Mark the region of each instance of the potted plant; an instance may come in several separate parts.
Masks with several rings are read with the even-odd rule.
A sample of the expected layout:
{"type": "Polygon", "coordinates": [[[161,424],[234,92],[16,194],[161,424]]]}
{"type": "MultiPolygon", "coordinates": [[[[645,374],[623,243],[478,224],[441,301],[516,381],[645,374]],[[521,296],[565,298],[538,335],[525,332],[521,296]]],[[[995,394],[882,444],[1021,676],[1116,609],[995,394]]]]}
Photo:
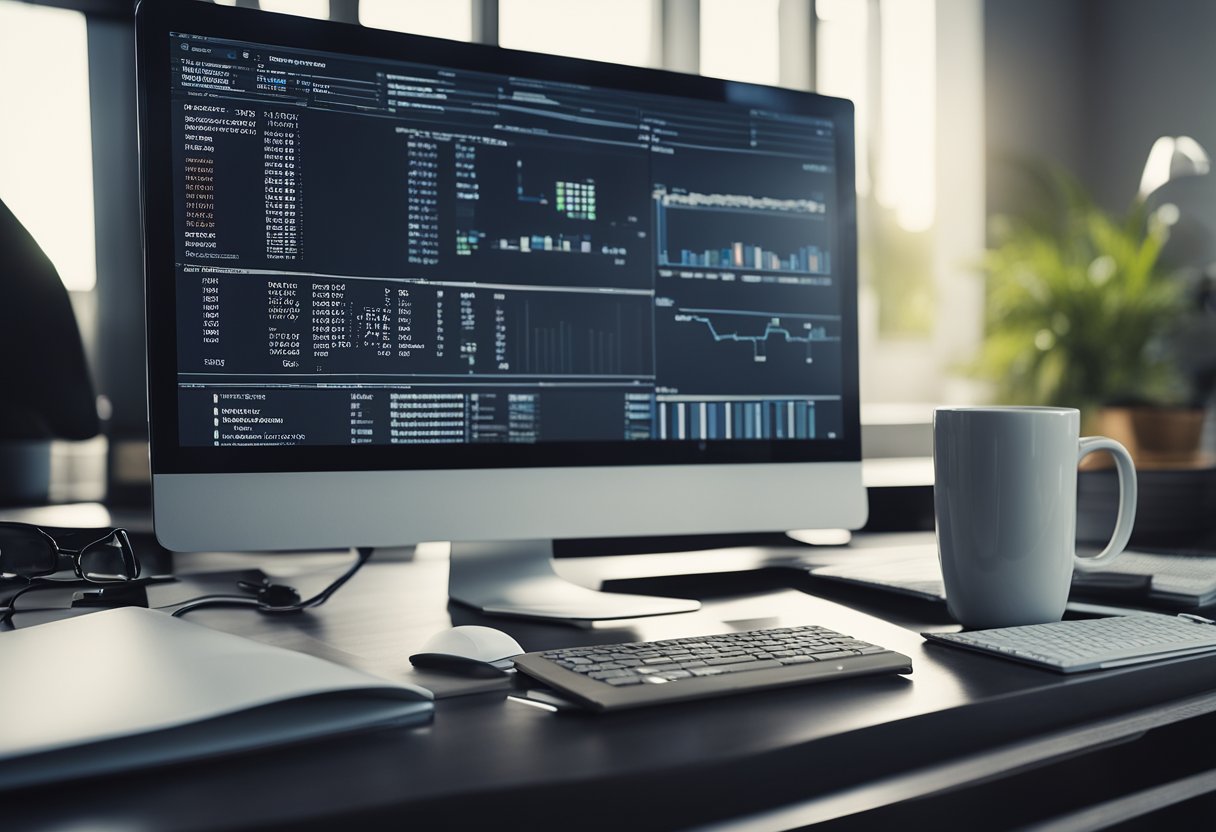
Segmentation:
{"type": "Polygon", "coordinates": [[[1043,178],[1049,198],[1046,211],[1037,217],[996,220],[992,230],[995,245],[986,254],[983,267],[987,277],[986,334],[979,361],[980,371],[994,381],[998,398],[1009,403],[1073,406],[1082,410],[1084,430],[1116,436],[1128,446],[1139,465],[1187,461],[1196,455],[1203,415],[1170,339],[1187,317],[1189,302],[1184,281],[1162,262],[1161,255],[1178,210],[1169,204],[1151,212],[1138,200],[1125,218],[1117,218],[1098,207],[1075,180],[1057,171],[1043,178]]]}

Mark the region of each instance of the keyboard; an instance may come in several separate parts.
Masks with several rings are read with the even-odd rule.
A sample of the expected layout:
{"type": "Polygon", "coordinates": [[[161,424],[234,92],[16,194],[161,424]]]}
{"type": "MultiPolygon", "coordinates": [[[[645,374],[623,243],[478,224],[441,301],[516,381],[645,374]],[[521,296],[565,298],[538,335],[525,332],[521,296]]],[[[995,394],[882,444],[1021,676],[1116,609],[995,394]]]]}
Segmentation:
{"type": "Polygon", "coordinates": [[[516,670],[555,689],[561,696],[593,710],[603,711],[687,700],[871,674],[913,672],[909,657],[816,625],[735,632],[730,634],[570,648],[525,654],[514,659],[516,670]]]}
{"type": "Polygon", "coordinates": [[[1212,651],[1216,651],[1216,625],[1195,616],[1174,616],[1146,613],[1136,615],[1084,620],[1071,620],[1045,624],[955,633],[923,633],[926,639],[992,654],[1064,673],[1104,669],[1212,651]]]}

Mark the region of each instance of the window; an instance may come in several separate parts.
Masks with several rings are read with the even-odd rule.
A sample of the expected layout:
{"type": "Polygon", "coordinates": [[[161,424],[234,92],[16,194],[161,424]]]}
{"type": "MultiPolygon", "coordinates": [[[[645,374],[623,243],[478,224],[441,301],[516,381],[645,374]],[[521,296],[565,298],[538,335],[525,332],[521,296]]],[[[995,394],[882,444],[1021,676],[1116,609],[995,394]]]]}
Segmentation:
{"type": "Polygon", "coordinates": [[[499,44],[505,47],[639,66],[660,66],[658,0],[504,0],[499,0],[499,44]]]}
{"type": "Polygon", "coordinates": [[[932,228],[934,224],[936,147],[935,142],[935,0],[881,0],[875,3],[852,0],[821,0],[816,4],[819,91],[852,99],[856,104],[859,219],[862,231],[861,280],[877,301],[878,333],[885,336],[928,337],[934,324],[932,228]]]}
{"type": "Polygon", "coordinates": [[[883,0],[881,7],[881,125],[879,166],[881,175],[875,195],[883,206],[893,211],[898,226],[908,232],[924,232],[932,226],[934,219],[935,189],[935,0],[883,0]]]}
{"type": "Polygon", "coordinates": [[[370,27],[464,41],[470,40],[472,36],[472,2],[457,0],[360,0],[358,11],[360,24],[370,27]]]}
{"type": "Polygon", "coordinates": [[[962,399],[970,395],[952,374],[969,361],[978,344],[983,305],[973,267],[983,251],[982,6],[928,0],[816,0],[816,73],[818,91],[851,99],[855,102],[859,237],[860,317],[863,402],[962,399]],[[950,31],[950,37],[937,38],[938,31],[950,31]]]}
{"type": "Polygon", "coordinates": [[[780,72],[778,14],[780,0],[700,0],[700,73],[705,75],[733,80],[773,85],[778,85],[780,72]]]}
{"type": "Polygon", "coordinates": [[[0,110],[6,128],[0,131],[0,196],[50,257],[68,290],[90,291],[96,283],[92,150],[89,103],[87,40],[84,16],[78,12],[0,0],[0,110]]]}
{"type": "Polygon", "coordinates": [[[857,188],[860,196],[868,195],[871,189],[869,163],[869,52],[868,48],[870,4],[853,0],[818,0],[816,4],[817,23],[816,28],[817,87],[819,92],[852,100],[856,104],[855,117],[857,171],[857,188]]]}

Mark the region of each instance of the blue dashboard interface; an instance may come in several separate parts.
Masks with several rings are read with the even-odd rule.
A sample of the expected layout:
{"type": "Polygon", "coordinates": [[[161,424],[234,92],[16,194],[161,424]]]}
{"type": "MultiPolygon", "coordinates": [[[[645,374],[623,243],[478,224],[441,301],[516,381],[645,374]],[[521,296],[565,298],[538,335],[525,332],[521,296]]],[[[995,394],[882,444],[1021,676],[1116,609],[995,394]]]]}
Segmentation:
{"type": "Polygon", "coordinates": [[[837,245],[835,137],[831,120],[720,103],[175,34],[172,38],[172,107],[179,434],[182,446],[834,439],[842,432],[841,296],[833,271],[837,245]]]}

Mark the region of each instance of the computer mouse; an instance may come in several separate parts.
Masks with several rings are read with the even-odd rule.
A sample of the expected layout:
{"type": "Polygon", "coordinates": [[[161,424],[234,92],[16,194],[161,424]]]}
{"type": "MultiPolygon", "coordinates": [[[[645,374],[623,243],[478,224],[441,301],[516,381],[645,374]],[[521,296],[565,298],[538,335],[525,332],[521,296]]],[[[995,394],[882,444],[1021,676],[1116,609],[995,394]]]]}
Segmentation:
{"type": "Polygon", "coordinates": [[[493,628],[473,625],[463,625],[439,632],[427,640],[420,652],[410,656],[410,662],[416,667],[478,677],[502,676],[513,668],[512,658],[525,652],[519,643],[509,635],[493,628]]]}

